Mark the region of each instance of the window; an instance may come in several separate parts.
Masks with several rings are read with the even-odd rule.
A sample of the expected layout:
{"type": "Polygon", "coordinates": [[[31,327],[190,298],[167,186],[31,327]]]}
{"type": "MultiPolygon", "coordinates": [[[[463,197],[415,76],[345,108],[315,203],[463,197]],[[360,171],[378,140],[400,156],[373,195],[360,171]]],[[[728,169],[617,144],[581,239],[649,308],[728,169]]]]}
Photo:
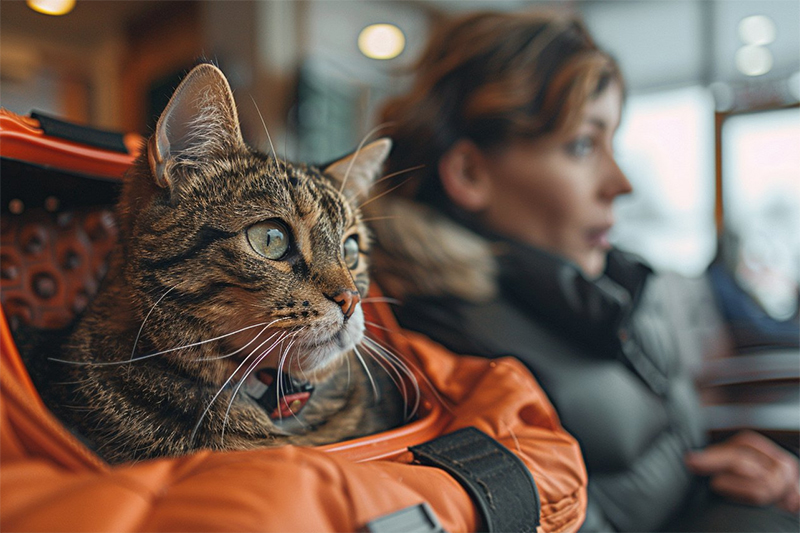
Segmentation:
{"type": "Polygon", "coordinates": [[[732,236],[731,243],[736,245],[733,268],[739,283],[750,292],[768,313],[776,319],[787,319],[795,313],[797,304],[797,286],[800,276],[800,149],[800,109],[794,108],[731,115],[724,120],[722,128],[722,168],[724,219],[726,234],[732,236]]]}
{"type": "Polygon", "coordinates": [[[618,161],[634,188],[632,195],[618,198],[615,210],[617,221],[611,237],[615,245],[643,256],[655,269],[668,269],[692,276],[703,272],[714,257],[716,249],[716,231],[714,225],[714,106],[712,96],[705,88],[696,86],[656,93],[630,96],[623,112],[623,119],[615,141],[618,161]]]}

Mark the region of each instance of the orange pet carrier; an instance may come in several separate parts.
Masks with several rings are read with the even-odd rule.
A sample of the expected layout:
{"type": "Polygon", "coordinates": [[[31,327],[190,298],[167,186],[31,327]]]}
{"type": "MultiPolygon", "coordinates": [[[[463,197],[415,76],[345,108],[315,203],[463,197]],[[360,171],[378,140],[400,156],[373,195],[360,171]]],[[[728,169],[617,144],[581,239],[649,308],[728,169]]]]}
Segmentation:
{"type": "Polygon", "coordinates": [[[424,337],[400,329],[386,303],[365,304],[368,321],[380,325],[370,332],[407,358],[416,371],[421,391],[419,417],[405,426],[372,436],[312,449],[289,447],[238,452],[199,452],[188,457],[162,459],[112,467],[83,444],[46,409],[30,378],[15,343],[14,331],[22,325],[46,330],[67,326],[91,299],[105,270],[105,260],[116,238],[112,207],[124,174],[139,151],[142,139],[83,128],[40,115],[22,117],[0,109],[1,202],[0,364],[1,421],[0,530],[217,530],[340,531],[362,529],[387,532],[400,523],[404,530],[437,531],[500,530],[511,526],[530,532],[538,527],[548,531],[576,530],[585,512],[585,472],[577,444],[560,426],[554,411],[532,377],[517,361],[457,357],[424,337]],[[511,495],[487,494],[480,476],[496,477],[511,495]],[[465,471],[459,468],[478,456],[495,458],[465,471]],[[525,500],[527,486],[512,483],[526,476],[534,481],[530,500],[525,500]],[[464,457],[451,457],[452,448],[466,450],[464,457]]]}

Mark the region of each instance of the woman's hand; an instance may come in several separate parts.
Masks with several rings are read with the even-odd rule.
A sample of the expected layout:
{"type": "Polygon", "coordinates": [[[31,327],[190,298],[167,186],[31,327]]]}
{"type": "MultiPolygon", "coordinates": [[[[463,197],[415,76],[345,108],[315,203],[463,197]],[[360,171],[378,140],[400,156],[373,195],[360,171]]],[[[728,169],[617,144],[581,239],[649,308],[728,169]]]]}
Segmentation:
{"type": "Polygon", "coordinates": [[[792,513],[800,512],[800,482],[797,459],[765,437],[752,431],[745,431],[736,434],[726,441],[708,447],[704,450],[687,454],[685,459],[688,466],[695,474],[709,476],[711,488],[716,492],[733,500],[754,505],[776,505],[792,513]]]}

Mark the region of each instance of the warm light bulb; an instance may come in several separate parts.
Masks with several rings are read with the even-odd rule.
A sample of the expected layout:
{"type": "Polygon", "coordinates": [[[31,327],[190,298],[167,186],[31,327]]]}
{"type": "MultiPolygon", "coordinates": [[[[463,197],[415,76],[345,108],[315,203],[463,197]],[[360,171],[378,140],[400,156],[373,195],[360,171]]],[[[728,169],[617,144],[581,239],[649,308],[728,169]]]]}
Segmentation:
{"type": "Polygon", "coordinates": [[[76,0],[27,0],[27,4],[31,9],[44,14],[57,16],[69,13],[75,7],[76,0]]]}
{"type": "Polygon", "coordinates": [[[385,60],[395,58],[404,50],[405,44],[405,37],[403,33],[397,26],[390,24],[374,24],[364,28],[359,35],[358,40],[358,46],[360,50],[366,57],[385,60]]]}

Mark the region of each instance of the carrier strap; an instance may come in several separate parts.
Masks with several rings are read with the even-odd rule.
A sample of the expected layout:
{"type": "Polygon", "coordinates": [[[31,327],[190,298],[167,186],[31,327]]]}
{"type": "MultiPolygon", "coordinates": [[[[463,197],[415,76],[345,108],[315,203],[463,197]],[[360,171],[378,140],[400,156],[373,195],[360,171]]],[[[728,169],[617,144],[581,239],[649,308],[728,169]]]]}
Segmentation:
{"type": "Polygon", "coordinates": [[[116,152],[127,154],[129,153],[124,141],[124,136],[121,134],[80,125],[58,119],[39,112],[32,112],[31,117],[39,121],[40,126],[43,132],[47,135],[60,138],[87,145],[116,152]]]}
{"type": "Polygon", "coordinates": [[[466,489],[477,505],[484,520],[484,530],[488,532],[535,532],[540,522],[540,499],[534,479],[522,460],[493,438],[473,427],[468,427],[440,437],[426,443],[408,448],[419,464],[438,467],[449,473],[466,489]]]}

